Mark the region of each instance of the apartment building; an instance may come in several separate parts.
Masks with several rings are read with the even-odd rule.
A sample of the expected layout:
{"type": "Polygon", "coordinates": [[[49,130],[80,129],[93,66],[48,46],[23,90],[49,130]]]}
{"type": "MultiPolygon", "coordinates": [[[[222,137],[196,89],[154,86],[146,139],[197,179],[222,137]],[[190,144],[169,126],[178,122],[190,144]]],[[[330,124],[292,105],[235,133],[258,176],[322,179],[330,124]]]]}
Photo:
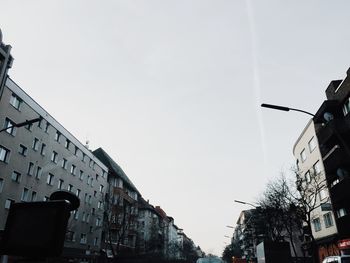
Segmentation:
{"type": "MultiPolygon", "coordinates": [[[[323,161],[318,140],[316,134],[315,125],[312,119],[311,119],[306,126],[297,140],[293,148],[293,153],[297,163],[298,169],[297,173],[305,188],[310,187],[309,197],[311,205],[311,210],[312,234],[316,241],[320,260],[328,256],[340,254],[337,245],[337,228],[335,222],[335,218],[331,208],[331,202],[326,179],[326,175],[323,161]],[[324,208],[328,206],[328,210],[324,208]]],[[[304,242],[304,244],[311,240],[306,236],[304,242]]]]}
{"type": "Polygon", "coordinates": [[[11,79],[7,78],[0,101],[0,128],[9,128],[0,133],[0,211],[0,229],[4,228],[9,208],[12,202],[44,201],[48,200],[49,196],[57,190],[66,190],[76,194],[80,198],[81,202],[79,209],[74,212],[69,220],[67,237],[65,243],[64,255],[69,255],[73,257],[82,257],[88,254],[92,255],[99,252],[100,248],[102,228],[103,210],[98,208],[98,204],[104,199],[105,190],[107,186],[107,167],[101,162],[80,142],[26,93],[11,79]],[[40,122],[18,128],[12,127],[14,124],[37,118],[43,118],[40,122]]]}
{"type": "Polygon", "coordinates": [[[119,254],[131,254],[135,253],[136,246],[137,230],[138,206],[138,200],[141,195],[135,186],[120,167],[102,148],[99,148],[92,153],[109,169],[108,178],[108,189],[106,193],[106,198],[103,205],[107,215],[104,219],[105,223],[105,227],[103,235],[104,248],[115,256],[119,254]]]}
{"type": "Polygon", "coordinates": [[[346,77],[342,80],[335,80],[330,83],[326,90],[326,94],[327,100],[324,101],[315,115],[314,120],[317,137],[319,142],[321,155],[323,159],[324,166],[327,185],[332,203],[332,207],[335,217],[335,221],[337,228],[339,241],[338,246],[343,254],[350,254],[349,246],[339,245],[350,239],[350,173],[350,113],[350,69],[348,69],[346,77]]]}

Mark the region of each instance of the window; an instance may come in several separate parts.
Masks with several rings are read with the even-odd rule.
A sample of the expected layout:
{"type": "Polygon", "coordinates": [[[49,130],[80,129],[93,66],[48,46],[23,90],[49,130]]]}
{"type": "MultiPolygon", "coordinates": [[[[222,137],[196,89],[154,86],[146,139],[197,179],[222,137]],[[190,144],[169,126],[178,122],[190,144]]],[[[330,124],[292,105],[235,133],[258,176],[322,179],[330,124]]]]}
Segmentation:
{"type": "Polygon", "coordinates": [[[27,147],[21,144],[20,143],[19,150],[19,154],[20,154],[24,156],[28,155],[27,154],[27,147]]]}
{"type": "Polygon", "coordinates": [[[76,192],[76,196],[79,197],[80,197],[81,190],[79,189],[77,189],[76,192]]]}
{"type": "Polygon", "coordinates": [[[348,114],[350,110],[350,96],[345,102],[343,106],[343,110],[344,116],[348,114]]]}
{"type": "Polygon", "coordinates": [[[15,201],[11,199],[7,199],[5,202],[5,209],[9,209],[11,205],[11,203],[12,205],[15,201]]]}
{"type": "Polygon", "coordinates": [[[38,123],[38,127],[41,129],[42,128],[43,120],[42,116],[40,116],[40,119],[38,123]]]}
{"type": "Polygon", "coordinates": [[[61,165],[63,169],[67,169],[67,161],[64,157],[62,160],[62,165],[61,165]]]}
{"type": "Polygon", "coordinates": [[[71,192],[73,191],[73,185],[69,184],[67,190],[71,192]]]}
{"type": "Polygon", "coordinates": [[[99,226],[101,226],[101,219],[100,218],[96,218],[96,224],[97,228],[99,226]]]}
{"type": "Polygon", "coordinates": [[[93,233],[93,227],[91,225],[89,228],[89,233],[93,233]]]}
{"type": "Polygon", "coordinates": [[[87,185],[90,185],[90,176],[88,174],[87,179],[87,185]]]}
{"type": "Polygon", "coordinates": [[[35,172],[35,177],[36,179],[40,179],[42,174],[42,168],[38,166],[37,165],[36,174],[35,172]]]}
{"type": "Polygon", "coordinates": [[[72,175],[74,175],[75,177],[76,171],[76,166],[72,164],[71,169],[71,171],[70,171],[72,175]]]}
{"type": "Polygon", "coordinates": [[[25,201],[24,202],[28,201],[28,197],[29,191],[27,188],[24,188],[22,192],[21,199],[21,201],[25,201]]]}
{"type": "Polygon", "coordinates": [[[320,190],[319,195],[321,201],[327,197],[328,196],[327,191],[327,190],[323,188],[323,189],[320,190]]]}
{"type": "Polygon", "coordinates": [[[65,239],[66,241],[75,242],[75,232],[71,231],[66,230],[68,231],[66,231],[66,235],[65,239]]]}
{"type": "Polygon", "coordinates": [[[91,204],[92,202],[92,196],[90,194],[88,198],[88,203],[91,204]]]}
{"type": "Polygon", "coordinates": [[[60,141],[61,133],[58,131],[56,131],[55,135],[55,139],[54,137],[55,141],[59,142],[60,141]]]}
{"type": "Polygon", "coordinates": [[[318,160],[313,166],[315,173],[318,174],[321,172],[321,168],[320,163],[318,160]]]}
{"type": "Polygon", "coordinates": [[[91,210],[91,214],[94,215],[95,215],[95,208],[92,208],[91,210]]]}
{"type": "Polygon", "coordinates": [[[78,153],[79,148],[77,146],[76,145],[75,148],[74,153],[77,157],[78,153]]]}
{"type": "Polygon", "coordinates": [[[325,225],[326,228],[331,227],[333,225],[333,221],[331,213],[330,212],[323,215],[324,219],[325,225]]]}
{"type": "Polygon", "coordinates": [[[86,217],[86,222],[89,223],[90,221],[90,214],[88,213],[86,217]]]}
{"type": "Polygon", "coordinates": [[[30,162],[28,167],[27,174],[27,175],[32,176],[34,175],[34,163],[30,162]]]}
{"type": "Polygon", "coordinates": [[[16,95],[13,93],[10,99],[10,104],[15,108],[18,110],[20,110],[21,104],[22,104],[22,100],[16,95]]]}
{"type": "Polygon", "coordinates": [[[316,141],[315,137],[312,137],[310,141],[308,143],[310,154],[316,147],[316,141]]]}
{"type": "Polygon", "coordinates": [[[87,242],[86,234],[82,233],[80,239],[80,243],[82,244],[86,244],[87,242]]]}
{"type": "Polygon", "coordinates": [[[40,149],[40,154],[44,156],[45,154],[46,144],[44,143],[42,143],[41,150],[40,149]]]}
{"type": "Polygon", "coordinates": [[[89,194],[85,193],[84,200],[85,203],[87,203],[88,199],[88,195],[89,194]]]}
{"type": "Polygon", "coordinates": [[[74,210],[74,219],[77,220],[78,220],[79,216],[79,211],[78,210],[74,210]]]}
{"type": "Polygon", "coordinates": [[[89,167],[92,168],[94,164],[94,161],[92,160],[90,160],[89,167]]]}
{"type": "Polygon", "coordinates": [[[300,152],[300,156],[303,163],[304,162],[306,161],[306,153],[304,148],[301,153],[300,152]]]}
{"type": "Polygon", "coordinates": [[[347,213],[345,209],[343,208],[340,209],[336,211],[337,215],[338,218],[342,217],[346,215],[347,215],[347,213]]]}
{"type": "Polygon", "coordinates": [[[9,134],[13,136],[15,136],[16,130],[15,123],[9,119],[7,118],[5,119],[4,128],[8,128],[6,130],[6,132],[9,134]]]}
{"type": "Polygon", "coordinates": [[[90,179],[91,183],[90,181],[90,184],[92,188],[94,184],[94,181],[92,177],[90,179]]]}
{"type": "Polygon", "coordinates": [[[104,186],[102,185],[100,185],[99,190],[102,194],[103,192],[104,186]]]}
{"type": "Polygon", "coordinates": [[[82,162],[86,163],[85,162],[85,157],[86,157],[85,153],[82,153],[82,162]]]}
{"type": "Polygon", "coordinates": [[[34,138],[32,148],[34,151],[38,151],[39,145],[39,139],[38,138],[34,138]]]}
{"type": "Polygon", "coordinates": [[[307,171],[305,174],[305,178],[306,182],[309,182],[307,183],[311,182],[310,171],[307,171]]]}
{"type": "Polygon", "coordinates": [[[80,180],[83,180],[84,178],[84,174],[82,170],[80,170],[79,177],[80,180]]]}
{"type": "Polygon", "coordinates": [[[50,173],[49,173],[47,177],[47,184],[49,185],[53,185],[53,183],[54,175],[50,173]]]}
{"type": "Polygon", "coordinates": [[[50,124],[51,123],[47,122],[45,128],[45,132],[48,133],[49,132],[50,124]]]}
{"type": "Polygon", "coordinates": [[[60,179],[59,178],[58,185],[58,189],[62,189],[63,187],[64,180],[60,179]]]}
{"type": "MultiPolygon", "coordinates": [[[[97,246],[98,244],[98,237],[95,237],[94,240],[94,246],[97,246]]],[[[92,233],[92,232],[91,231],[91,233],[92,233]]]]}
{"type": "Polygon", "coordinates": [[[65,148],[68,149],[69,149],[70,144],[70,140],[66,139],[65,144],[65,148]]]}
{"type": "Polygon", "coordinates": [[[82,214],[82,222],[85,222],[86,220],[86,215],[84,211],[82,214]]]}
{"type": "Polygon", "coordinates": [[[10,151],[11,150],[9,150],[4,147],[0,145],[0,161],[7,163],[9,159],[10,151]]]}
{"type": "Polygon", "coordinates": [[[315,231],[316,232],[320,231],[321,230],[321,226],[320,219],[318,218],[314,219],[313,219],[312,223],[313,223],[315,231]]]}
{"type": "Polygon", "coordinates": [[[93,196],[96,197],[97,193],[97,191],[94,191],[94,192],[93,196]]]}
{"type": "Polygon", "coordinates": [[[4,182],[4,181],[1,177],[0,180],[0,193],[1,193],[3,188],[4,182]]]}
{"type": "Polygon", "coordinates": [[[26,125],[25,128],[30,131],[32,131],[33,124],[31,123],[30,123],[26,125]]]}
{"type": "Polygon", "coordinates": [[[34,191],[32,191],[31,200],[32,202],[36,201],[37,195],[38,194],[34,191]]]}
{"type": "Polygon", "coordinates": [[[101,201],[98,201],[98,206],[97,207],[98,209],[102,209],[102,205],[103,206],[101,201]]]}
{"type": "Polygon", "coordinates": [[[12,181],[19,183],[21,179],[21,174],[19,172],[15,171],[13,171],[11,177],[12,181]]]}
{"type": "Polygon", "coordinates": [[[51,161],[55,163],[57,163],[57,156],[58,156],[57,152],[53,151],[51,157],[51,161]]]}

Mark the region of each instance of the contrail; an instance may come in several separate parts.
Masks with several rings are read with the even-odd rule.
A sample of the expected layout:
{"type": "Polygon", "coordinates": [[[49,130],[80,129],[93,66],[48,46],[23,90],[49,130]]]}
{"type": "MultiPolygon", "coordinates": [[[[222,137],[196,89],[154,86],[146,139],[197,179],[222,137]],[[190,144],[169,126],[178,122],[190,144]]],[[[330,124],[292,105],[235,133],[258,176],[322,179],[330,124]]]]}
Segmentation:
{"type": "Polygon", "coordinates": [[[246,0],[246,5],[248,18],[251,41],[253,71],[253,82],[255,97],[257,118],[259,123],[260,133],[261,146],[263,154],[264,165],[267,165],[267,150],[263,123],[262,114],[260,109],[261,97],[260,76],[258,64],[257,51],[257,43],[255,26],[254,15],[254,11],[252,5],[251,0],[246,0]]]}

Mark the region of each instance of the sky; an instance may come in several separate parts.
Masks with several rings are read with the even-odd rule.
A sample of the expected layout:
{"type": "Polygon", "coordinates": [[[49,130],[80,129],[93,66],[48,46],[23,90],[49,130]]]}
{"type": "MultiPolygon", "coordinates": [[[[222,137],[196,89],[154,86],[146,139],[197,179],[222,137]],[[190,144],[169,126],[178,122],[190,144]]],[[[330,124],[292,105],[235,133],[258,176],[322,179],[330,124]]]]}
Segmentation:
{"type": "Polygon", "coordinates": [[[315,112],[325,99],[325,90],[331,80],[344,78],[350,65],[349,1],[301,0],[106,0],[35,0],[29,1],[3,0],[0,9],[0,27],[3,33],[3,42],[12,45],[13,67],[9,72],[10,77],[68,130],[83,143],[88,140],[91,149],[103,147],[122,168],[147,201],[161,207],[189,237],[206,252],[220,255],[232,232],[226,225],[235,225],[241,211],[250,207],[233,202],[236,199],[255,203],[268,181],[289,170],[294,163],[292,147],[309,119],[308,115],[292,112],[279,112],[260,108],[261,103],[278,104],[315,112]]]}

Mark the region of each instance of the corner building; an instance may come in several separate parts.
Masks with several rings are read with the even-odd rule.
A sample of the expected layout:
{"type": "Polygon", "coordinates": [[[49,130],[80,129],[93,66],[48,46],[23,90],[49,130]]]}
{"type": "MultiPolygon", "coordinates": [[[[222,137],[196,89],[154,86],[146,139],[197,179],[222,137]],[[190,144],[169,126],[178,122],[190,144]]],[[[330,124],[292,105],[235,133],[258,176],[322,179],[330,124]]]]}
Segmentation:
{"type": "MultiPolygon", "coordinates": [[[[314,208],[311,212],[311,230],[316,242],[320,263],[326,256],[334,256],[339,254],[339,250],[337,246],[338,234],[334,215],[331,209],[322,209],[322,204],[331,204],[328,187],[327,186],[325,170],[315,129],[315,125],[312,119],[311,119],[306,126],[297,140],[293,148],[293,154],[296,160],[298,171],[298,175],[306,186],[312,181],[312,177],[315,176],[320,181],[318,186],[322,186],[317,193],[312,193],[307,197],[311,200],[315,200],[314,208]]],[[[310,240],[309,236],[303,236],[303,244],[306,245],[310,240]]]]}
{"type": "Polygon", "coordinates": [[[69,191],[77,195],[81,200],[79,209],[72,214],[69,221],[64,249],[63,257],[74,258],[87,258],[97,256],[100,250],[103,214],[102,204],[107,184],[108,168],[101,162],[82,144],[13,81],[7,76],[0,100],[0,129],[10,127],[0,134],[0,229],[4,229],[7,216],[10,206],[14,202],[42,201],[48,199],[53,192],[60,189],[69,191]],[[39,117],[43,117],[41,121],[28,126],[17,128],[9,128],[14,124],[39,117]]]}
{"type": "Polygon", "coordinates": [[[345,80],[335,80],[330,83],[326,91],[327,100],[325,100],[317,112],[314,118],[315,126],[325,169],[326,179],[332,203],[332,207],[335,217],[336,224],[338,231],[338,246],[343,254],[350,254],[350,246],[346,245],[350,240],[350,149],[350,70],[348,70],[345,80]]]}

